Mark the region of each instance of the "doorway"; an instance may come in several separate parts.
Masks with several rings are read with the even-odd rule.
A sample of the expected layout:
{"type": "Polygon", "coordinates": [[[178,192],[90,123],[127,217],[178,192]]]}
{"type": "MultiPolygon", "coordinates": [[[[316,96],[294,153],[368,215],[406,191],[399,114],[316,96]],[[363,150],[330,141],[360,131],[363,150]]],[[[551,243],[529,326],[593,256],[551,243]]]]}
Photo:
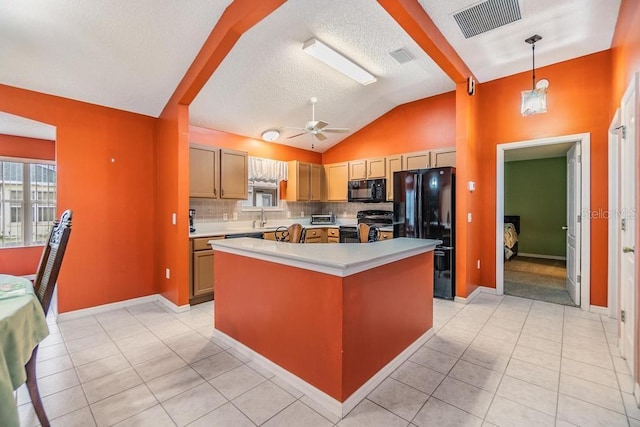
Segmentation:
{"type": "MultiPolygon", "coordinates": [[[[590,201],[589,185],[590,181],[590,134],[578,134],[558,137],[502,144],[497,147],[496,213],[496,292],[500,295],[505,294],[505,276],[512,277],[513,273],[509,270],[505,273],[505,214],[511,215],[515,212],[505,212],[505,159],[519,152],[523,154],[563,152],[567,154],[562,161],[566,161],[567,179],[562,184],[566,189],[566,249],[567,267],[561,255],[542,258],[522,256],[522,253],[513,259],[520,258],[522,268],[531,270],[540,269],[557,278],[557,287],[566,289],[565,294],[572,296],[564,300],[568,305],[577,305],[588,311],[590,304],[589,257],[590,235],[589,220],[581,221],[583,214],[589,211],[590,201]]],[[[541,154],[537,157],[545,157],[541,154]]]]}

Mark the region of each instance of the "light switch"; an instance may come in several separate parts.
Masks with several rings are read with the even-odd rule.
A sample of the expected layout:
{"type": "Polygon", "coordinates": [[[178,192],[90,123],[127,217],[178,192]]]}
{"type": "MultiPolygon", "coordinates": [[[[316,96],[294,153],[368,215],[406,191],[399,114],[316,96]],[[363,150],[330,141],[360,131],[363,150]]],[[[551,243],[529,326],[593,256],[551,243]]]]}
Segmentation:
{"type": "Polygon", "coordinates": [[[172,224],[175,225],[177,224],[177,218],[176,213],[172,213],[172,224]]]}
{"type": "Polygon", "coordinates": [[[472,214],[470,211],[468,214],[468,222],[471,223],[472,221],[472,214]]]}
{"type": "Polygon", "coordinates": [[[468,189],[471,193],[472,192],[474,191],[476,186],[474,181],[469,181],[468,184],[468,189]]]}

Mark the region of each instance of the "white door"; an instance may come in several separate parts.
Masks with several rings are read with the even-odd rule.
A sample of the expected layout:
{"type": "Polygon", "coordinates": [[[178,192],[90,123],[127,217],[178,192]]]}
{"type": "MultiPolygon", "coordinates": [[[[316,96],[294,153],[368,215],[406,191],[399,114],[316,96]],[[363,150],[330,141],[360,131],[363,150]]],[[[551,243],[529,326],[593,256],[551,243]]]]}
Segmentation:
{"type": "Polygon", "coordinates": [[[580,195],[581,183],[581,169],[579,164],[580,152],[580,144],[576,142],[567,153],[567,237],[567,269],[566,288],[575,304],[580,306],[580,250],[581,246],[580,237],[580,222],[578,209],[581,205],[580,195]]]}
{"type": "Polygon", "coordinates": [[[621,121],[623,134],[621,150],[620,195],[620,207],[618,214],[620,221],[620,246],[619,250],[621,291],[621,307],[624,312],[625,321],[621,323],[621,332],[622,342],[621,355],[626,359],[632,374],[635,370],[635,348],[634,344],[636,312],[635,314],[636,260],[635,248],[636,240],[636,214],[637,202],[636,198],[637,162],[636,156],[637,132],[637,74],[623,97],[621,107],[621,121]]]}

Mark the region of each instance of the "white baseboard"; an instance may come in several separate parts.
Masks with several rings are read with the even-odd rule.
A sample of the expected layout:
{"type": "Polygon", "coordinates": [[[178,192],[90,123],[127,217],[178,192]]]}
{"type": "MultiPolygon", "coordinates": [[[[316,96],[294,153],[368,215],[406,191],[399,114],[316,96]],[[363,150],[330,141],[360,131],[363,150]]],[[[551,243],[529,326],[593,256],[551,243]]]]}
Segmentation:
{"type": "Polygon", "coordinates": [[[176,305],[176,304],[169,300],[161,294],[157,294],[157,300],[164,305],[169,308],[174,312],[179,313],[183,312],[190,311],[190,305],[188,304],[181,306],[176,305]]]}
{"type": "Polygon", "coordinates": [[[598,314],[608,316],[610,315],[610,311],[609,311],[608,307],[604,307],[600,306],[590,305],[589,311],[598,314]]]}
{"type": "Polygon", "coordinates": [[[174,304],[161,295],[155,294],[146,296],[102,305],[57,314],[57,321],[63,321],[70,320],[86,316],[94,315],[122,308],[153,302],[160,302],[177,313],[191,310],[190,309],[190,305],[178,306],[174,304]]]}
{"type": "Polygon", "coordinates": [[[566,261],[566,256],[558,256],[550,255],[536,254],[528,253],[518,252],[518,256],[528,257],[533,258],[550,259],[555,260],[562,260],[566,261]]]}
{"type": "Polygon", "coordinates": [[[469,303],[481,293],[489,293],[495,295],[497,291],[495,288],[491,288],[483,286],[478,286],[469,296],[465,297],[459,297],[457,296],[454,298],[454,302],[465,304],[469,303]]]}
{"type": "Polygon", "coordinates": [[[435,334],[432,327],[379,371],[342,403],[295,375],[248,347],[222,332],[214,328],[213,336],[249,358],[291,386],[297,389],[306,395],[312,400],[340,418],[345,416],[386,378],[403,363],[429,339],[435,334]]]}

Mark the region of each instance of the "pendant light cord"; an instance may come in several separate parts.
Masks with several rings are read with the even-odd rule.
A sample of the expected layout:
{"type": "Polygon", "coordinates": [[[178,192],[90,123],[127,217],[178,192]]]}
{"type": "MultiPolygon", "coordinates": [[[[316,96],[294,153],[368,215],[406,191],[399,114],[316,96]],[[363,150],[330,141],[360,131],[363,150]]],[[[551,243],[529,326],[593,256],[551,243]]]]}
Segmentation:
{"type": "Polygon", "coordinates": [[[535,87],[535,43],[536,42],[532,43],[532,90],[533,90],[537,89],[535,87]]]}

